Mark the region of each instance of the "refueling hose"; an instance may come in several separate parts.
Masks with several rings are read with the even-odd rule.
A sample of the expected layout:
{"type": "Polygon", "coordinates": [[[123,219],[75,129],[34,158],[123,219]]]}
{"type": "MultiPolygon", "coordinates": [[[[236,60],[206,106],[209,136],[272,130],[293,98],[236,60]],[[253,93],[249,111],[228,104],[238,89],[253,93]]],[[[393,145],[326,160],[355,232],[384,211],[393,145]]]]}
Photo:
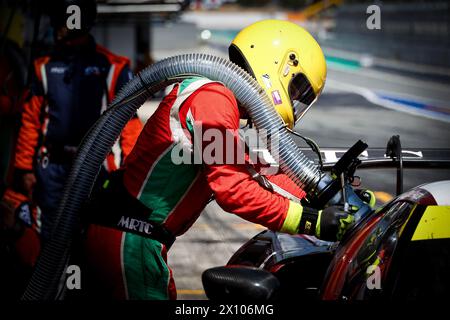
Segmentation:
{"type": "Polygon", "coordinates": [[[292,139],[266,93],[250,75],[238,66],[225,59],[206,54],[186,54],[165,59],[145,69],[122,88],[108,109],[93,126],[83,140],[79,148],[60,203],[50,239],[43,249],[22,299],[27,300],[46,300],[55,298],[69,258],[72,241],[79,231],[80,225],[80,209],[89,197],[90,193],[103,162],[124,127],[142,104],[155,93],[169,85],[191,76],[202,76],[214,81],[220,81],[233,92],[236,98],[246,110],[258,130],[266,129],[271,138],[267,142],[269,150],[283,172],[308,193],[317,192],[316,187],[323,176],[315,164],[304,156],[292,139]],[[278,137],[276,145],[272,141],[278,137]]]}

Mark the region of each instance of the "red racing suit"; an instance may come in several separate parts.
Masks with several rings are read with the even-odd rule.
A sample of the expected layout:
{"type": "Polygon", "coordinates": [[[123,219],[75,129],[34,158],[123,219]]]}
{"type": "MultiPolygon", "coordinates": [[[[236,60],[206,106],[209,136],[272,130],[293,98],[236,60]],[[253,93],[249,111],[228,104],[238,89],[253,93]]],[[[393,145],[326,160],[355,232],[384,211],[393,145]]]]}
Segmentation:
{"type": "MultiPolygon", "coordinates": [[[[177,85],[164,99],[146,124],[124,166],[123,183],[130,194],[151,210],[147,220],[163,226],[175,236],[183,234],[195,222],[213,194],[220,207],[249,221],[260,224],[272,230],[296,233],[301,218],[302,208],[300,204],[262,187],[250,174],[246,165],[219,161],[207,164],[177,163],[173,160],[177,153],[193,153],[194,148],[200,144],[204,150],[212,143],[203,138],[199,144],[195,137],[197,133],[201,135],[212,129],[225,135],[231,132],[236,143],[232,148],[238,146],[239,110],[236,100],[232,92],[220,83],[201,78],[190,78],[177,85]]],[[[177,297],[170,269],[166,263],[166,247],[157,241],[134,234],[92,224],[88,233],[88,248],[93,266],[98,270],[95,279],[102,279],[116,298],[147,299],[164,299],[177,297]]],[[[298,198],[304,197],[305,193],[283,173],[267,177],[270,181],[298,198]]],[[[228,145],[223,145],[223,150],[216,150],[217,153],[228,154],[232,151],[228,145]]]]}

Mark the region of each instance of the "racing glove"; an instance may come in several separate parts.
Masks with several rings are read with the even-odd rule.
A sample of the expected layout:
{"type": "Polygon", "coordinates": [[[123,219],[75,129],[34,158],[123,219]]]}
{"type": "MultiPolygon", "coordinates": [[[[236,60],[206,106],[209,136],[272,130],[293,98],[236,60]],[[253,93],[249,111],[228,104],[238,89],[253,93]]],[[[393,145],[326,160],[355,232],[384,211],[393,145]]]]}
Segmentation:
{"type": "Polygon", "coordinates": [[[298,233],[304,234],[313,235],[322,240],[329,241],[337,241],[341,240],[346,231],[351,227],[354,221],[354,216],[343,210],[342,206],[331,206],[322,210],[318,210],[304,206],[303,209],[298,229],[298,233]]]}

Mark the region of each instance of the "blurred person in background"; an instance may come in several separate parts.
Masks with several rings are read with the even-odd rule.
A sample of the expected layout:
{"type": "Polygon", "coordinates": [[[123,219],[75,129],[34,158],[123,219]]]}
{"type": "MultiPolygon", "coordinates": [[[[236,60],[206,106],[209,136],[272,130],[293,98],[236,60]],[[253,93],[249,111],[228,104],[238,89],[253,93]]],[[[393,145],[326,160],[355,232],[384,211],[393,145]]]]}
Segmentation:
{"type": "MultiPolygon", "coordinates": [[[[14,151],[20,124],[20,117],[26,89],[27,62],[24,47],[24,16],[19,3],[6,3],[1,0],[0,5],[0,200],[8,187],[12,183],[13,173],[14,151]]],[[[0,299],[7,298],[15,295],[15,288],[21,288],[26,280],[22,275],[27,273],[29,269],[21,264],[17,264],[17,250],[12,249],[17,243],[15,236],[18,230],[15,219],[15,205],[11,205],[11,200],[8,204],[0,201],[0,261],[0,287],[7,290],[0,290],[0,299]]],[[[25,253],[20,260],[26,260],[25,253]]]]}
{"type": "MultiPolygon", "coordinates": [[[[33,80],[30,94],[24,104],[14,163],[14,188],[7,191],[4,197],[14,199],[19,194],[32,201],[36,206],[30,213],[29,219],[40,234],[41,241],[48,240],[52,229],[54,215],[62,195],[64,186],[79,144],[89,129],[104,111],[117,92],[132,76],[128,59],[114,54],[97,44],[89,32],[96,20],[97,9],[95,0],[62,0],[49,3],[50,19],[54,34],[55,45],[50,55],[35,59],[33,67],[33,80]],[[69,26],[68,21],[72,11],[67,9],[74,5],[80,7],[80,25],[74,28],[69,26]]],[[[105,161],[103,172],[112,171],[120,167],[126,157],[130,152],[142,128],[140,120],[135,116],[127,125],[105,161]]]]}
{"type": "Polygon", "coordinates": [[[0,198],[7,185],[11,183],[12,179],[12,165],[14,154],[16,140],[20,123],[20,118],[26,86],[27,64],[26,57],[26,53],[24,49],[24,15],[19,9],[17,4],[8,5],[1,2],[0,7],[0,144],[1,148],[0,159],[0,198]]]}

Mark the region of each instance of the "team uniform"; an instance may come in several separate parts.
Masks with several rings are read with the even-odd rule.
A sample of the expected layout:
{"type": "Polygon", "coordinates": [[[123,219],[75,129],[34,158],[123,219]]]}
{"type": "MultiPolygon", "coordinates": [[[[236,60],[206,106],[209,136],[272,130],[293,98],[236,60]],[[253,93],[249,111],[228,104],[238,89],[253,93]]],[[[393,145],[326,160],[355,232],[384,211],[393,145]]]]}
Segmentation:
{"type": "MultiPolygon", "coordinates": [[[[173,156],[177,151],[192,153],[196,146],[195,136],[199,127],[195,124],[201,123],[203,131],[214,129],[221,131],[224,136],[226,131],[235,132],[236,146],[238,145],[239,111],[234,94],[220,83],[203,78],[191,78],[177,84],[165,98],[146,124],[135,146],[126,160],[118,183],[123,185],[126,197],[131,198],[147,209],[146,219],[154,225],[158,226],[174,237],[181,235],[193,224],[213,195],[217,202],[224,210],[273,230],[296,233],[303,208],[298,203],[262,187],[250,174],[245,164],[218,164],[174,163],[173,156]]],[[[166,258],[170,244],[130,232],[126,232],[98,224],[91,224],[87,233],[87,243],[86,247],[92,278],[98,283],[93,287],[104,288],[104,293],[112,293],[114,298],[147,299],[174,299],[176,295],[175,285],[166,258]]],[[[282,173],[268,177],[270,181],[296,197],[301,199],[306,194],[282,173]]],[[[225,146],[222,154],[230,154],[225,146]]],[[[202,148],[207,147],[208,143],[202,141],[202,148]]]]}
{"type": "MultiPolygon", "coordinates": [[[[25,104],[22,116],[22,124],[19,134],[15,159],[15,169],[17,173],[35,172],[37,182],[33,197],[39,207],[36,225],[44,239],[48,238],[52,227],[53,217],[59,203],[63,190],[77,147],[89,129],[105,110],[117,91],[131,78],[128,59],[113,54],[106,49],[96,44],[91,36],[87,45],[56,50],[52,55],[37,59],[34,63],[35,78],[31,96],[25,104]]],[[[131,150],[142,127],[140,120],[136,117],[130,121],[105,161],[106,170],[111,171],[118,168],[131,150]]]]}

